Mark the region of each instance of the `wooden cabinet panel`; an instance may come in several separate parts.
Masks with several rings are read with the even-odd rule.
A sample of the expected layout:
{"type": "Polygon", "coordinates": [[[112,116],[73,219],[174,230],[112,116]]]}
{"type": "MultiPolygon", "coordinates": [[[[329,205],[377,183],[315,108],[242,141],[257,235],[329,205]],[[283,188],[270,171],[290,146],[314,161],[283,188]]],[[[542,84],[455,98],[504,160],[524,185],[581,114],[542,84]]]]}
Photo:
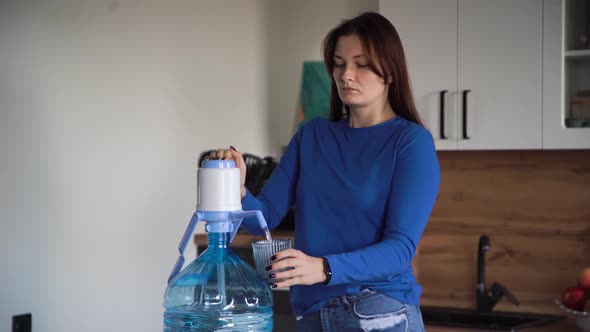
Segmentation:
{"type": "Polygon", "coordinates": [[[437,202],[419,248],[420,257],[417,261],[418,277],[424,288],[422,303],[426,305],[440,305],[472,308],[475,304],[477,245],[480,234],[490,235],[491,245],[486,262],[486,282],[488,286],[495,281],[502,283],[518,297],[522,304],[518,309],[503,299],[497,306],[498,310],[561,313],[553,301],[566,286],[575,285],[579,271],[590,264],[590,151],[532,151],[440,152],[441,172],[441,186],[437,202]]]}

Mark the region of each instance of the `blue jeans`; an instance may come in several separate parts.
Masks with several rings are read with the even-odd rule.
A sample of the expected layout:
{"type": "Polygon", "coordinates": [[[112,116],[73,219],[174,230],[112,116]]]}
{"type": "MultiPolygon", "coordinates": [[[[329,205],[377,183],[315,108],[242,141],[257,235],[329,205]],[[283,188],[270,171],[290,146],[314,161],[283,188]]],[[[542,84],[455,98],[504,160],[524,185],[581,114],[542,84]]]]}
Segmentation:
{"type": "Polygon", "coordinates": [[[418,306],[405,304],[384,294],[369,290],[365,290],[359,294],[339,297],[332,299],[318,312],[309,313],[296,321],[296,332],[396,332],[400,331],[407,332],[424,332],[424,327],[420,310],[418,306]]]}

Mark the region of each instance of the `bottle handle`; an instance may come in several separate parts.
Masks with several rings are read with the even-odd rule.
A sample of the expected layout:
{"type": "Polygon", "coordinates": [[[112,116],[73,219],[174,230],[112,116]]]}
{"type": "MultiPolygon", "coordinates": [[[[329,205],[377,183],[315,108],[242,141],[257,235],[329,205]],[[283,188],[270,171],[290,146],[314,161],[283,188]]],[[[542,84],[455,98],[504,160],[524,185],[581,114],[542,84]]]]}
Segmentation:
{"type": "Polygon", "coordinates": [[[201,220],[201,213],[195,212],[192,217],[186,230],[178,246],[179,256],[175,265],[173,268],[171,273],[168,279],[168,284],[170,284],[171,280],[181,271],[185,261],[184,253],[188,244],[197,225],[199,220],[201,220]]]}

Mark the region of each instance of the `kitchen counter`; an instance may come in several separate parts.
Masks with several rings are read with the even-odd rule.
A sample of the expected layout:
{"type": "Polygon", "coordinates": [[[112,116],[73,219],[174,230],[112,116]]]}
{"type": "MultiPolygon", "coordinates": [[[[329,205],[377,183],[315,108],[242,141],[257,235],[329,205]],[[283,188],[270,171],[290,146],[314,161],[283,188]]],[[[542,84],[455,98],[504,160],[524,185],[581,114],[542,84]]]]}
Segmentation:
{"type": "MultiPolygon", "coordinates": [[[[520,331],[529,332],[576,332],[577,330],[574,318],[569,317],[566,319],[536,327],[528,328],[520,331]]],[[[251,244],[254,242],[265,239],[265,236],[256,236],[245,233],[238,233],[235,237],[230,246],[239,250],[240,254],[245,250],[251,250],[251,244]]],[[[481,332],[485,330],[471,329],[464,329],[453,327],[446,327],[426,325],[426,332],[481,332]]],[[[194,242],[201,252],[203,247],[206,247],[207,243],[207,234],[194,234],[194,242]]],[[[272,231],[273,238],[290,238],[293,244],[294,238],[293,232],[285,231],[272,231]]],[[[292,323],[293,321],[292,316],[291,318],[287,317],[289,319],[285,319],[285,323],[292,323]]],[[[291,315],[286,312],[282,313],[282,315],[291,315]]]]}
{"type": "MultiPolygon", "coordinates": [[[[231,244],[231,247],[242,248],[251,248],[252,243],[261,240],[265,240],[265,236],[259,236],[251,235],[247,233],[238,233],[234,238],[231,244]]],[[[291,243],[294,243],[294,232],[278,231],[273,231],[272,236],[277,239],[282,238],[280,239],[286,238],[291,239],[291,243]]],[[[207,246],[207,234],[194,234],[194,241],[195,245],[200,246],[207,246]]]]}
{"type": "MultiPolygon", "coordinates": [[[[576,321],[572,318],[569,317],[566,319],[540,326],[527,328],[519,331],[528,332],[574,332],[578,331],[575,322],[576,321]]],[[[448,327],[432,326],[426,325],[426,332],[481,332],[485,330],[471,329],[462,329],[454,327],[448,327]]]]}

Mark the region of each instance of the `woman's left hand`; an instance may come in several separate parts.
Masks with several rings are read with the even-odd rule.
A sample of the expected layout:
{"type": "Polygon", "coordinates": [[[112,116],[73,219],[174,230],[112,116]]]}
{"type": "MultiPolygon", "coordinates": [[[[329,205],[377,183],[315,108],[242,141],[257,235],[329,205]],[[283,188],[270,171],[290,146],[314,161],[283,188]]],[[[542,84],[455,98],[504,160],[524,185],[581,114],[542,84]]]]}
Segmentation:
{"type": "Polygon", "coordinates": [[[278,279],[289,278],[289,279],[272,285],[273,288],[277,288],[286,287],[294,285],[310,285],[326,281],[326,275],[324,274],[323,261],[322,257],[315,257],[307,255],[301,251],[294,249],[287,249],[276,253],[272,265],[268,266],[269,279],[278,279]],[[281,272],[274,271],[284,269],[290,267],[293,269],[281,272]]]}

